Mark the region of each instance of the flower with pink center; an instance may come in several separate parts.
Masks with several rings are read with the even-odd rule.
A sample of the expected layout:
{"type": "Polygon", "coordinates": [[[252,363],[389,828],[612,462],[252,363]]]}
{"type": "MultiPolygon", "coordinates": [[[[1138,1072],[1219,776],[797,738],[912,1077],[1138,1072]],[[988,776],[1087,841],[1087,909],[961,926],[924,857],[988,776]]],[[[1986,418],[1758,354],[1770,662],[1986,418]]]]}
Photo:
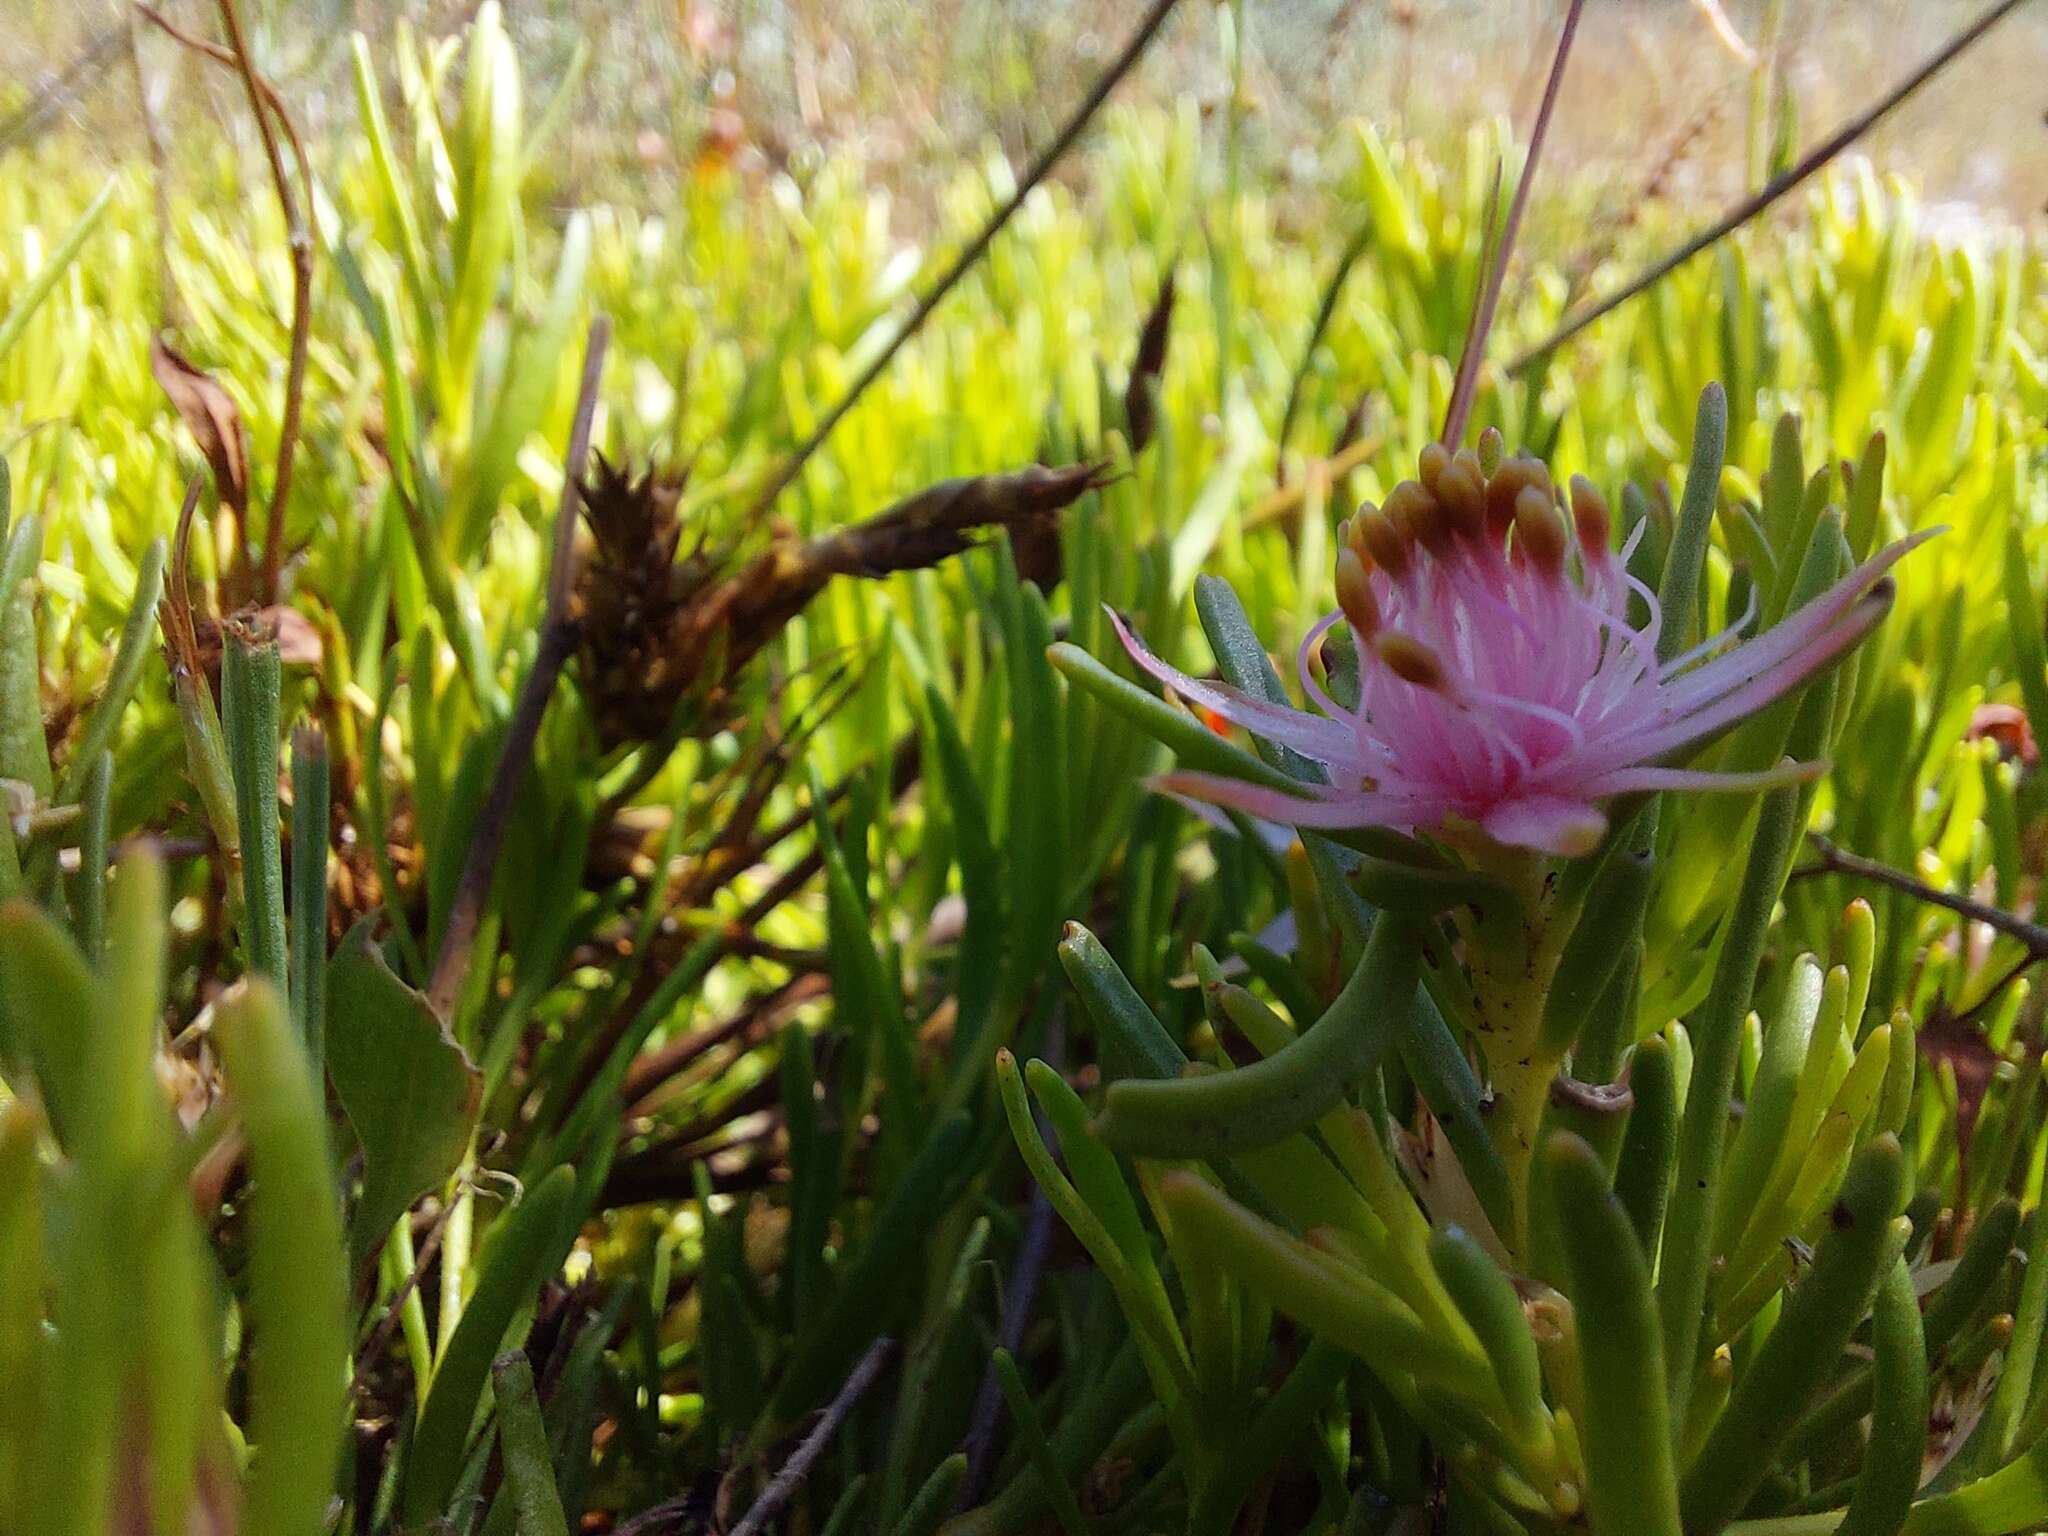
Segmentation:
{"type": "Polygon", "coordinates": [[[1453,456],[1435,446],[1423,453],[1421,481],[1402,482],[1378,509],[1367,506],[1342,531],[1336,577],[1340,607],[1309,630],[1296,659],[1301,686],[1322,712],[1297,710],[1189,677],[1154,656],[1118,621],[1117,632],[1136,663],[1187,700],[1323,766],[1328,780],[1291,793],[1191,771],[1163,775],[1156,788],[1298,827],[1439,832],[1467,823],[1498,844],[1566,857],[1591,851],[1607,831],[1604,801],[1637,791],[1755,789],[1817,772],[1817,765],[1786,765],[1761,773],[1727,773],[1674,766],[1687,754],[1792,690],[1858,642],[1881,619],[1892,598],[1888,569],[1929,532],[1893,544],[1759,636],[1734,644],[1747,618],[1683,655],[1659,659],[1662,614],[1655,594],[1625,569],[1633,546],[1614,552],[1606,504],[1584,479],[1573,480],[1568,519],[1540,463],[1509,458],[1488,477],[1470,449],[1453,456]],[[1357,707],[1339,705],[1318,682],[1310,661],[1339,619],[1350,623],[1361,659],[1357,707]]]}

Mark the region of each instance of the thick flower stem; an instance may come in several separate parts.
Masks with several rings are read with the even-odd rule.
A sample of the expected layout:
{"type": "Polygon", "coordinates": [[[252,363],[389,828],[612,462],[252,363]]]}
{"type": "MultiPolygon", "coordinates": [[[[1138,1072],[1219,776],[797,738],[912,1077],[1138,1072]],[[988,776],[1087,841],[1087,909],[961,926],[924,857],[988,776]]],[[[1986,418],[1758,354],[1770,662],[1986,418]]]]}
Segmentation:
{"type": "Polygon", "coordinates": [[[1561,948],[1559,934],[1570,931],[1569,917],[1555,911],[1540,864],[1528,859],[1510,880],[1520,896],[1513,910],[1489,915],[1468,929],[1480,1046],[1485,1056],[1491,1096],[1489,1128],[1509,1173],[1512,1202],[1509,1229],[1498,1234],[1519,1263],[1527,1264],[1531,1172],[1551,1085],[1562,1063],[1562,1051],[1544,1040],[1543,1022],[1561,948]]]}
{"type": "Polygon", "coordinates": [[[1531,1054],[1516,1059],[1492,1072],[1493,1114],[1490,1122],[1496,1144],[1507,1166],[1513,1191],[1512,1230],[1499,1234],[1513,1256],[1525,1266],[1529,1255],[1529,1216],[1532,1168],[1550,1088],[1559,1068],[1559,1060],[1531,1054]]]}

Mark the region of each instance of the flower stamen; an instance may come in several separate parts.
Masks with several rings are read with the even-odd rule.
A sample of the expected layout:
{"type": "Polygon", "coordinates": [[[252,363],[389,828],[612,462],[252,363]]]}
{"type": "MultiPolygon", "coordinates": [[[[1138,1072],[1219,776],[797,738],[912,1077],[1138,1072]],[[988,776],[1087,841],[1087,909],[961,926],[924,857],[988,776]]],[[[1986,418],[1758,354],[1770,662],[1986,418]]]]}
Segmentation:
{"type": "Polygon", "coordinates": [[[1516,547],[1524,558],[1549,576],[1561,574],[1567,548],[1564,522],[1556,510],[1553,493],[1548,485],[1539,486],[1532,483],[1524,487],[1516,496],[1514,507],[1514,524],[1516,547]]]}
{"type": "Polygon", "coordinates": [[[1403,531],[1399,530],[1385,512],[1366,503],[1352,521],[1353,539],[1363,543],[1365,551],[1377,565],[1396,581],[1406,578],[1410,564],[1410,544],[1403,531]]]}
{"type": "Polygon", "coordinates": [[[1480,471],[1477,457],[1468,450],[1462,450],[1439,475],[1434,488],[1446,520],[1454,533],[1460,537],[1476,541],[1484,537],[1487,529],[1485,483],[1480,471]]]}
{"type": "Polygon", "coordinates": [[[1611,513],[1605,498],[1584,475],[1573,475],[1569,489],[1570,503],[1582,559],[1603,562],[1609,557],[1612,523],[1611,513]]]}
{"type": "Polygon", "coordinates": [[[1400,632],[1389,632],[1379,636],[1375,642],[1376,653],[1394,675],[1416,687],[1435,692],[1447,692],[1447,677],[1442,663],[1436,652],[1411,636],[1400,632]]]}
{"type": "Polygon", "coordinates": [[[1340,609],[1361,643],[1370,641],[1379,629],[1380,611],[1366,566],[1356,549],[1347,544],[1339,548],[1337,557],[1336,588],[1340,609]]]}

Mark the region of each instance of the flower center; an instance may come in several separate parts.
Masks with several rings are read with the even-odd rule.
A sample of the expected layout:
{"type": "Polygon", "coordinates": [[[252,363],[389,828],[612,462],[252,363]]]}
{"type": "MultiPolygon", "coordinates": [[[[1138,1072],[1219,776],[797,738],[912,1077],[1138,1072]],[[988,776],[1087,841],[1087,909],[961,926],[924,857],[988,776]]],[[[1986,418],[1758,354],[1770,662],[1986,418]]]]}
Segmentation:
{"type": "Polygon", "coordinates": [[[1368,505],[1341,530],[1336,580],[1341,615],[1351,626],[1362,658],[1358,708],[1332,711],[1352,724],[1371,778],[1436,796],[1461,813],[1475,816],[1504,797],[1543,785],[1546,768],[1583,746],[1587,731],[1639,699],[1632,694],[1655,683],[1654,632],[1635,630],[1627,616],[1633,585],[1608,545],[1612,519],[1603,497],[1580,477],[1563,505],[1545,467],[1529,457],[1498,460],[1488,474],[1478,453],[1433,445],[1421,455],[1419,479],[1400,482],[1377,509],[1368,505]]]}

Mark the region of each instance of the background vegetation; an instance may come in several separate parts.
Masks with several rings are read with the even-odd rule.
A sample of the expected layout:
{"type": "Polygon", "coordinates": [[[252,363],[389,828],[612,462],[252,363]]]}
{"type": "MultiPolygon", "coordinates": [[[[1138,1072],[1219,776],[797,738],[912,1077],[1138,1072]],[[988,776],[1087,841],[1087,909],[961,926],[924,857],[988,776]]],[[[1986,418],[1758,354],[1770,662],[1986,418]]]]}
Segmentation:
{"type": "MultiPolygon", "coordinates": [[[[1554,9],[1187,3],[1125,87],[811,453],[803,451],[1111,61],[1135,19],[1112,7],[872,7],[852,29],[821,5],[449,12],[250,6],[247,55],[284,107],[264,136],[215,11],[30,13],[0,47],[33,60],[0,143],[0,426],[10,513],[0,584],[0,890],[0,1381],[0,1529],[842,1531],[1568,1529],[1584,1510],[1516,1508],[1512,1456],[1475,1473],[1365,1346],[1161,1237],[1158,1167],[1124,1179],[1082,1111],[1144,1011],[1200,1057],[1273,1048],[1197,982],[1223,956],[1272,1019],[1306,1027],[1344,981],[1329,890],[1252,826],[1210,823],[1141,787],[1170,757],[1082,678],[1081,652],[1116,667],[1105,602],[1186,669],[1250,681],[1243,627],[1283,658],[1328,605],[1337,519],[1390,489],[1434,435],[1552,42],[1554,9]],[[1146,1372],[1168,1331],[1189,1359],[1180,1397],[1146,1372]]],[[[2048,727],[2041,616],[2048,275],[2030,219],[2047,192],[2034,87],[2048,21],[2028,6],[1841,162],[1569,343],[1539,347],[1559,321],[1785,168],[1964,19],[1946,4],[1730,7],[1748,63],[1686,5],[1593,6],[1506,294],[1474,422],[1603,487],[1662,562],[1710,383],[1726,388],[1725,453],[1695,628],[1784,612],[1827,504],[1852,552],[1945,524],[1899,573],[1895,611],[1834,694],[1832,772],[1797,808],[1811,830],[1770,932],[1735,1096],[1783,1110],[1783,1147],[1737,1132],[1712,1341],[1680,1450],[1753,1470],[1752,1536],[1817,1530],[1884,1458],[1865,1299],[1775,1432],[1731,1449],[1708,1431],[1786,1367],[1764,1346],[1847,1182],[1896,1133],[1922,1314],[1924,1468],[1881,1529],[1985,1533],[2039,1528],[2048,1374],[2035,1370],[2048,1256],[2034,894],[2047,855],[2033,738],[2048,727]],[[1839,960],[1855,1009],[1806,984],[1839,960]]],[[[1616,1045],[1687,1060],[1741,896],[1760,807],[1738,796],[1666,818],[1616,1045]]],[[[1480,1092],[1459,1052],[1440,1080],[1390,1068],[1391,1126],[1454,1154],[1402,1170],[1436,1228],[1474,1219],[1479,1157],[1437,1095],[1480,1092]]],[[[1721,766],[1768,767],[1790,715],[1717,747],[1721,766]]]]}

